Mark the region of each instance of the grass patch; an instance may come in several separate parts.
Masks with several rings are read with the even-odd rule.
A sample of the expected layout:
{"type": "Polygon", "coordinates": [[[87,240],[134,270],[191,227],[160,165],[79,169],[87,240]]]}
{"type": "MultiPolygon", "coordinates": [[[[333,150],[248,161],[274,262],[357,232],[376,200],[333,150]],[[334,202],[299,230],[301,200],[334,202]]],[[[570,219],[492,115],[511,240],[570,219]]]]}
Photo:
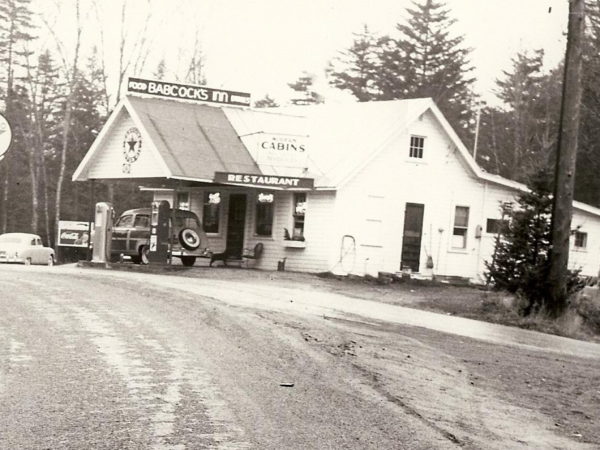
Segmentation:
{"type": "Polygon", "coordinates": [[[446,314],[526,329],[588,341],[600,342],[600,292],[596,290],[585,290],[574,296],[565,314],[558,319],[551,319],[542,312],[524,317],[520,313],[527,303],[514,294],[489,290],[481,286],[470,285],[466,286],[462,283],[452,284],[431,280],[404,279],[396,277],[346,277],[327,274],[318,274],[331,290],[351,296],[368,299],[446,314]],[[591,297],[597,295],[598,299],[594,301],[591,297]]]}

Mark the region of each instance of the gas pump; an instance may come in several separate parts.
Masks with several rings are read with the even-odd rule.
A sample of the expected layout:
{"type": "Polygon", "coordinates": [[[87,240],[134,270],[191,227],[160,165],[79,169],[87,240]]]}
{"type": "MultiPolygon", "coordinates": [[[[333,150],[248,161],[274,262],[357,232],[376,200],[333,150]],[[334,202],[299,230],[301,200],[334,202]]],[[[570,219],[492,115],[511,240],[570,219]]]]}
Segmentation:
{"type": "Polygon", "coordinates": [[[100,202],[96,204],[95,213],[95,220],[93,244],[92,262],[101,263],[106,263],[110,260],[111,244],[113,224],[113,218],[114,212],[112,204],[105,202],[100,202]]]}
{"type": "Polygon", "coordinates": [[[148,257],[150,264],[166,264],[168,260],[169,244],[169,229],[170,207],[169,203],[163,200],[159,202],[157,201],[152,202],[151,211],[151,223],[150,246],[148,257]]]}

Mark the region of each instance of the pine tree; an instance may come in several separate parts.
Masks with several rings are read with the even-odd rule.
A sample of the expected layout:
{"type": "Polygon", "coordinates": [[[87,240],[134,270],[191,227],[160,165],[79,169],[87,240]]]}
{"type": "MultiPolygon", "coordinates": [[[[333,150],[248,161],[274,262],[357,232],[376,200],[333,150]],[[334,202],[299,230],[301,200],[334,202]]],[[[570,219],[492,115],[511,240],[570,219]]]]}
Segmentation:
{"type": "Polygon", "coordinates": [[[339,56],[330,62],[327,72],[330,80],[329,81],[331,85],[339,89],[348,91],[352,94],[360,101],[367,101],[377,99],[380,94],[379,90],[376,85],[376,76],[379,64],[378,43],[377,39],[368,29],[365,24],[362,33],[354,33],[354,41],[350,48],[344,51],[339,52],[339,56]]]}
{"type": "Polygon", "coordinates": [[[254,103],[254,107],[257,108],[268,108],[277,107],[279,106],[276,101],[267,94],[263,97],[264,98],[258,100],[254,103]]]}
{"type": "MultiPolygon", "coordinates": [[[[33,40],[31,32],[33,28],[32,21],[32,12],[30,6],[30,0],[5,0],[0,3],[0,64],[0,74],[3,78],[5,87],[4,92],[4,110],[9,121],[18,120],[13,114],[14,99],[16,95],[14,91],[15,69],[24,62],[24,58],[30,54],[25,44],[33,40]]],[[[11,188],[21,182],[16,177],[16,162],[15,149],[20,146],[18,133],[13,142],[13,151],[7,153],[0,163],[0,179],[2,179],[0,203],[0,233],[6,232],[8,228],[15,219],[11,213],[10,217],[7,211],[12,210],[9,204],[13,201],[11,188]]],[[[19,191],[15,189],[17,196],[19,191]]]]}
{"type": "Polygon", "coordinates": [[[295,92],[297,96],[291,99],[291,103],[295,105],[305,105],[323,103],[324,100],[322,96],[313,90],[314,79],[315,79],[314,75],[303,72],[299,78],[294,82],[288,84],[289,87],[295,92]]]}
{"type": "Polygon", "coordinates": [[[431,0],[423,0],[422,4],[413,1],[413,9],[407,9],[409,18],[407,23],[397,25],[398,37],[385,37],[380,40],[381,49],[380,66],[377,76],[376,84],[381,93],[381,99],[391,99],[432,97],[462,139],[470,140],[471,130],[473,94],[471,88],[474,79],[467,75],[472,70],[468,58],[470,50],[463,47],[463,36],[452,36],[451,29],[456,20],[451,19],[444,3],[431,0]]]}
{"type": "Polygon", "coordinates": [[[43,214],[45,227],[45,241],[50,237],[47,172],[47,165],[48,157],[52,152],[48,139],[57,124],[54,119],[57,107],[57,102],[60,95],[60,83],[58,83],[58,71],[49,52],[45,51],[38,58],[37,64],[34,68],[29,65],[29,57],[27,67],[27,75],[24,80],[29,88],[29,97],[26,103],[29,117],[28,125],[29,129],[25,135],[27,151],[29,158],[31,189],[31,231],[37,234],[40,220],[40,210],[43,214]]]}
{"type": "Polygon", "coordinates": [[[588,2],[586,13],[588,20],[583,51],[582,101],[580,129],[578,144],[577,163],[575,182],[575,199],[600,207],[600,178],[598,174],[600,170],[600,86],[598,82],[600,78],[600,54],[598,50],[600,46],[600,4],[596,2],[588,2]]]}
{"type": "Polygon", "coordinates": [[[504,103],[504,108],[485,108],[482,113],[482,119],[480,125],[480,146],[479,160],[485,168],[502,176],[520,181],[526,180],[530,174],[541,166],[549,166],[554,152],[558,122],[560,99],[560,78],[557,70],[543,74],[543,50],[537,50],[532,53],[519,53],[513,58],[511,70],[503,72],[503,77],[497,81],[497,96],[504,103]]]}
{"type": "MultiPolygon", "coordinates": [[[[549,170],[543,169],[531,176],[528,187],[529,191],[521,192],[517,198],[518,206],[514,207],[504,204],[502,214],[505,220],[500,233],[496,237],[494,254],[491,261],[486,261],[486,280],[497,289],[520,294],[526,303],[520,313],[527,315],[539,311],[545,306],[547,287],[546,281],[549,265],[549,254],[550,246],[553,181],[549,170]]],[[[571,272],[567,291],[571,293],[579,289],[578,272],[571,272]]]]}

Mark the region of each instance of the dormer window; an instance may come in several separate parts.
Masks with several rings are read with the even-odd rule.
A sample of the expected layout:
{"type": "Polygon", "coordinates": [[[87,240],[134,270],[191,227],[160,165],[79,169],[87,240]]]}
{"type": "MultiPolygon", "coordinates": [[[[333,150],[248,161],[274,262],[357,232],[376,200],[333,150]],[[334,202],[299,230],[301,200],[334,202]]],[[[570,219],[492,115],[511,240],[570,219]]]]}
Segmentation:
{"type": "Polygon", "coordinates": [[[416,158],[423,159],[424,143],[425,138],[420,136],[411,136],[410,140],[409,157],[412,158],[416,158]]]}

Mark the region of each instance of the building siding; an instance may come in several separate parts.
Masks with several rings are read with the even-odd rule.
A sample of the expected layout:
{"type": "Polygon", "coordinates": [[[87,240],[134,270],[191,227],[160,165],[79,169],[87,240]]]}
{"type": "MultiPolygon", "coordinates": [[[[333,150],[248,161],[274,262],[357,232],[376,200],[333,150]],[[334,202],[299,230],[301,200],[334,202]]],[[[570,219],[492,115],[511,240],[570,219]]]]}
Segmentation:
{"type": "MultiPolygon", "coordinates": [[[[292,223],[293,193],[282,191],[270,191],[274,196],[274,211],[272,236],[258,236],[255,231],[256,204],[258,193],[263,191],[256,189],[216,187],[212,188],[194,189],[185,192],[190,192],[190,207],[203,221],[203,201],[205,192],[221,192],[220,222],[219,233],[208,233],[208,248],[215,253],[223,252],[226,248],[226,244],[229,198],[230,194],[245,194],[247,199],[244,238],[244,248],[252,249],[259,242],[263,243],[263,253],[260,259],[247,263],[256,269],[276,270],[279,262],[285,260],[285,269],[300,272],[318,272],[330,270],[331,233],[330,213],[335,201],[334,193],[307,192],[307,208],[304,233],[305,239],[303,248],[294,248],[286,246],[284,229],[291,230],[292,223]]],[[[157,191],[154,195],[154,201],[166,200],[172,205],[175,197],[174,193],[157,191]]]]}
{"type": "MultiPolygon", "coordinates": [[[[405,209],[407,203],[424,204],[424,212],[419,270],[424,275],[459,276],[482,282],[486,261],[491,261],[496,235],[486,232],[487,219],[501,219],[501,202],[516,202],[515,190],[477,179],[466,167],[451,141],[432,114],[427,113],[406,132],[392,138],[383,150],[338,191],[336,223],[343,226],[337,234],[337,241],[345,234],[352,235],[356,243],[354,263],[348,264],[342,272],[376,275],[379,271],[396,272],[400,271],[405,209]],[[469,209],[466,248],[458,249],[452,247],[455,206],[465,206],[469,209]],[[408,155],[411,135],[426,136],[423,160],[410,159],[408,155]],[[434,268],[427,268],[428,257],[434,268]]],[[[580,269],[583,275],[597,275],[600,250],[600,222],[596,216],[575,211],[573,219],[573,228],[580,226],[580,231],[588,233],[586,249],[574,249],[572,244],[570,255],[570,269],[580,269]]]]}
{"type": "Polygon", "coordinates": [[[116,120],[112,129],[106,136],[101,150],[95,157],[89,170],[88,177],[95,179],[135,179],[167,176],[164,169],[157,157],[157,153],[151,141],[142,132],[142,148],[138,159],[129,165],[130,170],[128,174],[124,172],[123,167],[126,162],[123,156],[123,140],[128,129],[136,126],[129,114],[124,110],[122,110],[116,120]]]}
{"type": "MultiPolygon", "coordinates": [[[[259,241],[265,246],[261,259],[248,263],[257,269],[274,270],[285,260],[285,270],[304,272],[326,272],[375,276],[380,272],[397,272],[401,270],[404,218],[407,203],[423,204],[424,210],[418,273],[429,276],[439,275],[464,277],[479,282],[484,282],[485,263],[493,257],[495,234],[486,232],[487,219],[501,219],[500,205],[505,202],[516,202],[517,191],[476,177],[466,163],[432,112],[428,111],[407,127],[402,123],[384,139],[379,135],[376,141],[385,143],[369,162],[358,169],[335,191],[308,191],[303,248],[292,247],[284,238],[284,230],[292,228],[293,192],[273,191],[275,198],[272,237],[257,236],[254,229],[258,189],[220,186],[190,189],[190,207],[202,220],[203,200],[205,191],[221,191],[220,224],[219,233],[209,234],[208,247],[214,252],[224,252],[226,243],[229,197],[233,193],[245,193],[247,200],[244,246],[251,249],[259,241]],[[457,206],[469,207],[465,248],[453,248],[454,217],[457,206]],[[424,154],[422,159],[409,158],[410,135],[425,137],[424,154]]],[[[572,236],[569,267],[589,276],[597,276],[600,259],[600,218],[589,213],[574,210],[573,227],[588,235],[585,248],[574,248],[572,236]]],[[[122,117],[93,167],[93,178],[111,178],[110,173],[120,173],[122,138],[125,132],[133,123],[129,117],[122,117]]],[[[149,151],[146,159],[135,162],[146,165],[143,176],[159,176],[160,166],[149,151]]],[[[156,191],[154,199],[173,202],[173,193],[156,191]]],[[[141,178],[133,172],[132,177],[141,178]]]]}

